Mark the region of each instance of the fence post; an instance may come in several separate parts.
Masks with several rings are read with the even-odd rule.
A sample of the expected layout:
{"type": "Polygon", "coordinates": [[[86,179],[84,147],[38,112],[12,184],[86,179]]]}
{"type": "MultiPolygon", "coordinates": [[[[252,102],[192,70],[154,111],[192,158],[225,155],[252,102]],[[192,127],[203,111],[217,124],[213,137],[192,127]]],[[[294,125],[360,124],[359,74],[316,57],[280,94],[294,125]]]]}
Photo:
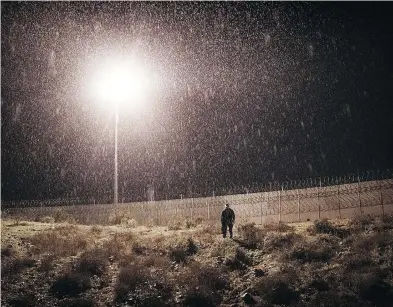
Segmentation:
{"type": "Polygon", "coordinates": [[[194,198],[192,198],[191,201],[191,221],[193,218],[193,210],[194,202],[194,198]]]}
{"type": "Polygon", "coordinates": [[[338,203],[339,217],[341,220],[341,208],[340,193],[340,185],[337,185],[337,193],[338,203]]]}
{"type": "Polygon", "coordinates": [[[320,207],[320,194],[321,182],[321,178],[318,179],[320,179],[319,183],[319,187],[317,187],[317,193],[318,209],[318,220],[320,220],[320,212],[321,214],[320,210],[321,212],[320,207]]]}
{"type": "Polygon", "coordinates": [[[279,222],[281,222],[281,191],[279,188],[279,222]]]}
{"type": "Polygon", "coordinates": [[[263,203],[261,200],[260,205],[260,218],[261,226],[263,223],[263,209],[262,205],[263,207],[263,203]]]}
{"type": "Polygon", "coordinates": [[[384,207],[383,198],[382,189],[381,180],[379,180],[380,197],[381,203],[382,212],[382,216],[384,216],[384,207]]]}
{"type": "Polygon", "coordinates": [[[357,190],[358,200],[359,204],[360,214],[362,214],[361,198],[360,197],[360,180],[358,175],[357,190]]]}
{"type": "Polygon", "coordinates": [[[298,188],[297,191],[297,198],[298,212],[298,220],[300,223],[300,196],[298,188]]]}

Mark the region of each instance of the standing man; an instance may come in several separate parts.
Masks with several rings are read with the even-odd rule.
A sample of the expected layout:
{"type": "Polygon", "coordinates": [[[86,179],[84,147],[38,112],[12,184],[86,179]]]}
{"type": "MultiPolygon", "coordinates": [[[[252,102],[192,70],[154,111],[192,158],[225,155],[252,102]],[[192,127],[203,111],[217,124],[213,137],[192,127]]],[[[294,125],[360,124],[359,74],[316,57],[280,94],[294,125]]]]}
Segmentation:
{"type": "Polygon", "coordinates": [[[227,237],[226,236],[227,230],[227,226],[229,229],[230,238],[233,238],[233,225],[235,221],[235,215],[234,211],[230,208],[229,209],[229,204],[227,204],[226,203],[225,208],[222,212],[221,217],[222,228],[223,238],[227,237]]]}

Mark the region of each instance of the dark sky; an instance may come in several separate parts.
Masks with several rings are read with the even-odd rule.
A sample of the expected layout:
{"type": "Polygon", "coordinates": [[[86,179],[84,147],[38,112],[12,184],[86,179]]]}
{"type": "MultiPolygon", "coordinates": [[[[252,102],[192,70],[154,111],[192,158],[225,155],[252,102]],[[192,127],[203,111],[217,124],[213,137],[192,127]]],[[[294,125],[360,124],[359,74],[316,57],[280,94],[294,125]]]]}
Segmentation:
{"type": "Polygon", "coordinates": [[[113,194],[114,114],[103,109],[87,95],[84,87],[90,77],[87,68],[90,59],[110,51],[134,54],[151,72],[150,110],[146,113],[121,112],[119,128],[119,195],[134,199],[144,197],[143,190],[153,181],[159,195],[176,196],[191,189],[199,194],[219,187],[342,174],[393,167],[393,2],[266,2],[161,3],[157,2],[1,2],[1,200],[55,198],[68,196],[91,197],[108,197],[113,194]]]}

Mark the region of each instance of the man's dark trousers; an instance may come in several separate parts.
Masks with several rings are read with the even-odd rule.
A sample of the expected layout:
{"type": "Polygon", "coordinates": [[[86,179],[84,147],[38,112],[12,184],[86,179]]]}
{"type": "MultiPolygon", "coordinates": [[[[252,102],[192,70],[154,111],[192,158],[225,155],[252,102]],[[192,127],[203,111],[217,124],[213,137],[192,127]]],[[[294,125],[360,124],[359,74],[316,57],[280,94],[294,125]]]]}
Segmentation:
{"type": "Polygon", "coordinates": [[[223,222],[222,225],[222,232],[224,239],[226,236],[227,232],[227,228],[229,228],[230,239],[231,238],[233,237],[233,224],[231,223],[227,223],[223,222]]]}

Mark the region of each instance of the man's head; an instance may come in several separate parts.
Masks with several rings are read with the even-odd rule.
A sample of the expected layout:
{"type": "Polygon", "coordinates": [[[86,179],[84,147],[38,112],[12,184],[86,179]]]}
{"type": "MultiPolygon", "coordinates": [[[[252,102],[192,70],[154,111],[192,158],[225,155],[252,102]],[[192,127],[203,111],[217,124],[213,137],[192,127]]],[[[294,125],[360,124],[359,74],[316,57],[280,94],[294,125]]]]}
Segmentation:
{"type": "Polygon", "coordinates": [[[227,204],[226,203],[225,208],[229,208],[229,204],[227,204]]]}

